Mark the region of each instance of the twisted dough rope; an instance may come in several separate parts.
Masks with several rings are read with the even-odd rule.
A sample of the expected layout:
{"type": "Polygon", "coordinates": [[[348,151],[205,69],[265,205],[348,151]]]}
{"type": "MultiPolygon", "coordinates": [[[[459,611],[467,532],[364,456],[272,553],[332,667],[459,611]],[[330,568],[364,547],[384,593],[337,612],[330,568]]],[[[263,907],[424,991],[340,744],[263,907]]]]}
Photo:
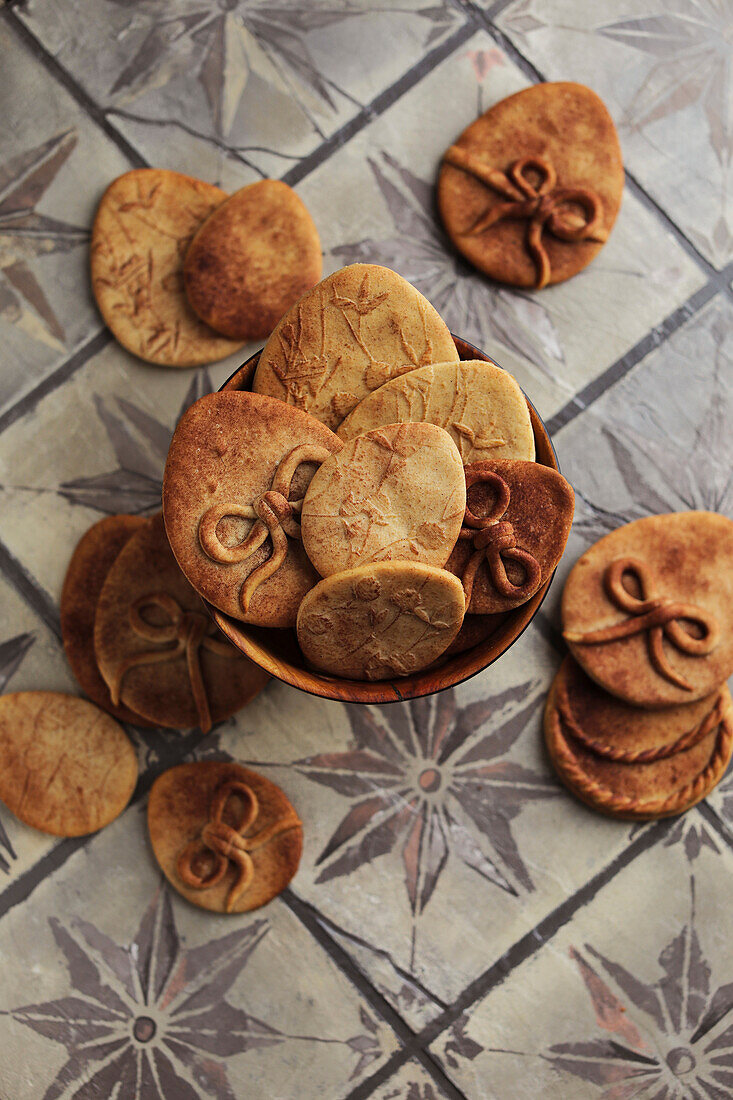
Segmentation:
{"type": "Polygon", "coordinates": [[[176,868],[179,878],[191,888],[205,890],[216,886],[226,875],[230,861],[238,868],[235,881],[230,890],[225,903],[226,912],[232,912],[235,904],[252,883],[254,876],[254,864],[250,853],[262,847],[275,837],[302,824],[292,808],[281,818],[250,838],[241,835],[254,824],[259,814],[259,800],[250,786],[240,780],[229,780],[221,784],[213,794],[209,819],[203,828],[200,837],[189,842],[177,857],[176,868]],[[232,794],[239,794],[245,802],[245,809],[235,829],[222,821],[226,804],[232,794]],[[201,854],[202,848],[211,850],[216,858],[214,870],[205,878],[193,870],[194,857],[201,854]]]}
{"type": "Polygon", "coordinates": [[[259,586],[276,573],[285,560],[288,551],[287,538],[301,540],[301,528],[293,516],[301,512],[303,499],[292,501],[288,499],[294,474],[301,464],[309,462],[322,463],[332,454],[326,447],[313,444],[301,444],[284,457],[276,469],[270,489],[256,499],[251,506],[225,502],[213,505],[202,516],[199,525],[198,536],[201,547],[210,559],[221,564],[233,564],[248,560],[270,537],[272,544],[272,553],[268,559],[252,571],[244,581],[240,590],[240,602],[245,613],[249,610],[251,600],[259,586]],[[229,516],[256,520],[246,538],[235,547],[227,547],[219,539],[217,528],[222,519],[229,516]]]}
{"type": "Polygon", "coordinates": [[[651,763],[693,747],[708,735],[722,720],[723,706],[723,696],[719,695],[710,711],[697,726],[674,741],[652,749],[640,750],[624,749],[596,741],[585,732],[572,715],[566,681],[559,674],[555,687],[555,704],[564,724],[569,730],[572,737],[598,756],[620,763],[651,763]]]}
{"type": "Polygon", "coordinates": [[[681,652],[689,656],[705,656],[710,654],[719,643],[721,632],[719,624],[715,617],[694,605],[674,601],[669,598],[653,596],[653,575],[651,569],[641,560],[628,556],[609,563],[604,572],[603,585],[609,601],[620,610],[628,612],[629,617],[611,626],[584,633],[577,631],[563,631],[567,642],[584,645],[600,645],[607,644],[647,632],[647,644],[650,662],[657,673],[666,680],[686,691],[693,691],[693,685],[669,664],[663,648],[664,636],[681,652]],[[627,574],[634,576],[640,588],[641,599],[631,595],[623,586],[623,577],[627,574]],[[697,623],[704,632],[701,638],[693,637],[678,620],[697,623]]]}
{"type": "Polygon", "coordinates": [[[137,635],[160,646],[173,643],[172,647],[147,651],[124,658],[113,669],[109,689],[113,705],[119,706],[123,678],[131,668],[171,661],[185,656],[192,692],[201,730],[204,734],[211,729],[212,719],[200,661],[200,648],[226,658],[235,659],[240,656],[229,643],[211,635],[217,633],[216,627],[205,614],[184,610],[173,596],[159,591],[140,597],[128,610],[129,625],[137,635]],[[160,625],[149,624],[142,616],[142,609],[155,606],[166,613],[169,621],[160,625]]]}
{"type": "Polygon", "coordinates": [[[560,777],[573,792],[587,799],[593,806],[613,814],[626,815],[632,818],[655,818],[683,812],[702,799],[716,784],[725,770],[733,749],[733,728],[729,704],[724,707],[713,752],[705,768],[692,781],[668,796],[646,800],[620,795],[589,777],[579,764],[562,731],[559,712],[551,689],[546,706],[545,732],[549,752],[560,777]]]}
{"type": "Polygon", "coordinates": [[[587,188],[556,188],[557,176],[552,164],[541,156],[521,158],[513,162],[506,173],[491,168],[461,146],[452,145],[445,154],[444,161],[454,167],[464,171],[509,200],[492,207],[482,214],[463,236],[477,236],[504,219],[525,219],[529,221],[526,244],[537,273],[535,288],[540,289],[548,284],[551,274],[550,258],[541,242],[545,228],[559,239],[572,242],[586,240],[604,244],[609,234],[603,226],[603,205],[597,193],[587,188]],[[583,211],[583,219],[561,210],[569,204],[579,205],[583,211]],[[536,188],[524,174],[529,168],[540,175],[541,182],[536,188]]]}

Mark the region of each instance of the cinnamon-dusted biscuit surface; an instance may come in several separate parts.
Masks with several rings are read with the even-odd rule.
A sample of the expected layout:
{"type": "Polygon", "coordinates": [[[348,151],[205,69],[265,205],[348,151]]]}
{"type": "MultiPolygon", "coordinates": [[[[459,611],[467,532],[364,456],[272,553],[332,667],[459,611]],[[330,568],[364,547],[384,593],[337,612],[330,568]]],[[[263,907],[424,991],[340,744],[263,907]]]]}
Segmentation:
{"type": "Polygon", "coordinates": [[[396,424],[369,432],[348,443],[317,470],[305,494],[301,518],[303,545],[308,557],[323,577],[368,562],[395,559],[412,560],[438,566],[444,565],[460,532],[465,510],[466,494],[462,460],[448,433],[431,424],[396,424]]]}
{"type": "Polygon", "coordinates": [[[91,277],[93,291],[102,316],[120,345],[148,362],[177,368],[209,363],[227,357],[240,348],[243,341],[226,339],[203,323],[188,304],[183,287],[183,260],[192,237],[212,212],[228,198],[228,194],[213,185],[179,173],[160,169],[138,169],[127,173],[112,182],[101,199],[93,225],[91,243],[91,277]]]}
{"type": "Polygon", "coordinates": [[[200,318],[218,332],[233,340],[247,341],[267,337],[283,315],[302,295],[316,284],[321,276],[322,258],[319,236],[309,212],[297,194],[282,181],[266,179],[244,187],[218,206],[197,231],[187,251],[183,269],[185,289],[189,304],[200,318]]]}
{"type": "Polygon", "coordinates": [[[162,515],[157,514],[126,543],[110,570],[99,597],[95,621],[94,642],[98,666],[116,706],[120,701],[155,724],[175,728],[187,728],[198,724],[204,731],[243,707],[268,681],[268,676],[227,642],[210,619],[200,599],[178,567],[167,540],[162,515]]]}
{"type": "Polygon", "coordinates": [[[138,772],[136,752],[124,731],[109,715],[85,700],[57,692],[31,691],[0,696],[0,798],[19,819],[32,827],[56,836],[80,836],[96,831],[113,821],[127,805],[136,785],[138,772]]]}
{"type": "Polygon", "coordinates": [[[457,446],[464,464],[490,459],[535,459],[535,443],[528,405],[520,387],[511,375],[492,363],[477,360],[429,365],[389,381],[363,400],[338,428],[338,436],[347,441],[376,427],[403,422],[423,422],[438,425],[450,434],[457,446]]]}
{"type": "Polygon", "coordinates": [[[569,574],[562,597],[563,634],[577,662],[602,688],[635,705],[652,708],[691,702],[711,693],[733,673],[733,521],[716,513],[694,511],[642,518],[610,533],[584,553],[569,574]]]}
{"type": "Polygon", "coordinates": [[[443,223],[454,245],[476,268],[499,281],[523,287],[539,288],[566,280],[586,266],[604,245],[619,211],[624,183],[623,164],[616,129],[606,107],[595,93],[579,83],[538,83],[497,103],[471,124],[445,153],[438,181],[438,204],[443,223]]]}
{"type": "Polygon", "coordinates": [[[127,541],[148,522],[145,518],[131,515],[106,516],[90,528],[76,546],[65,577],[60,602],[60,621],[64,648],[73,673],[82,689],[91,700],[121,721],[144,726],[151,724],[122,704],[114,706],[107,686],[99,671],[94,650],[94,623],[98,598],[109,570],[127,541]]]}
{"type": "Polygon", "coordinates": [[[467,506],[464,525],[446,567],[462,579],[469,611],[475,614],[491,614],[512,609],[528,601],[552,575],[563,553],[570,531],[574,509],[574,492],[559,472],[535,462],[500,460],[473,463],[465,467],[467,506]]]}
{"type": "Polygon", "coordinates": [[[426,667],[443,654],[458,633],[463,619],[465,603],[461,584],[451,573],[433,566],[411,562],[387,561],[357,567],[327,577],[308,593],[300,607],[297,622],[298,641],[307,660],[319,670],[344,678],[359,680],[381,680],[408,675],[426,667]]]}
{"type": "Polygon", "coordinates": [[[207,761],[177,765],[162,774],[152,786],[148,804],[148,827],[154,855],[170,884],[186,899],[201,908],[220,913],[242,913],[261,907],[280,893],[288,884],[297,870],[302,850],[302,824],[284,792],[268,779],[235,763],[207,761]]]}
{"type": "Polygon", "coordinates": [[[566,661],[559,672],[548,695],[544,720],[545,737],[551,760],[561,780],[582,801],[601,812],[624,819],[647,820],[680,814],[704,798],[723,777],[733,750],[733,707],[727,686],[690,707],[676,707],[657,713],[604,699],[602,690],[583,681],[566,661]]]}
{"type": "Polygon", "coordinates": [[[293,627],[300,602],[319,577],[303,550],[300,531],[300,510],[304,493],[318,465],[342,448],[342,442],[323,424],[301,411],[272,398],[240,390],[206,395],[187,410],[176,428],[167,458],[163,484],[163,508],[168,536],[179,566],[202,596],[230,616],[261,626],[293,627]]]}
{"type": "Polygon", "coordinates": [[[377,265],[355,264],[331,274],[308,293],[281,319],[263,349],[253,383],[253,391],[272,396],[306,411],[334,430],[365,396],[390,379],[430,363],[459,360],[450,331],[432,306],[414,287],[394,271],[377,265]]]}

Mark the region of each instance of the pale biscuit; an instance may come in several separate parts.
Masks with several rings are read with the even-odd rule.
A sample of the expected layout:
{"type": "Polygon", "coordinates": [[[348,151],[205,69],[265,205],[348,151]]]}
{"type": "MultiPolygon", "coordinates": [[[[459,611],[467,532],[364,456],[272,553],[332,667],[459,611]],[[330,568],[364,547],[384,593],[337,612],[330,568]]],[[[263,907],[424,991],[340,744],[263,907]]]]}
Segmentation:
{"type": "Polygon", "coordinates": [[[460,454],[448,434],[432,424],[402,424],[376,429],[350,442],[318,468],[306,492],[301,513],[301,526],[304,550],[322,577],[369,562],[396,559],[418,561],[437,566],[445,564],[461,529],[466,503],[465,479],[460,454]]]}
{"type": "Polygon", "coordinates": [[[336,676],[358,680],[382,680],[409,675],[427,666],[443,654],[460,630],[465,608],[462,586],[456,577],[442,569],[412,562],[390,561],[360,566],[326,578],[307,594],[300,607],[297,622],[298,639],[305,657],[316,668],[336,676]]]}
{"type": "Polygon", "coordinates": [[[535,442],[527,401],[513,377],[493,363],[476,360],[429,365],[389,381],[363,400],[339,427],[337,435],[346,441],[379,426],[404,422],[423,422],[435,424],[447,430],[458,447],[464,465],[480,460],[513,459],[535,459],[535,442]]]}
{"type": "Polygon", "coordinates": [[[108,187],[99,204],[92,231],[91,246],[91,275],[93,292],[103,318],[120,344],[133,354],[152,363],[174,367],[187,367],[214,362],[235,353],[242,345],[242,340],[227,340],[203,323],[189,306],[183,289],[183,261],[191,238],[205,220],[229,195],[213,185],[179,173],[158,169],[140,169],[123,174],[108,187]]]}
{"type": "Polygon", "coordinates": [[[394,271],[377,265],[353,264],[330,275],[309,292],[282,318],[267,342],[259,360],[252,390],[274,397],[305,410],[334,430],[364,397],[390,379],[430,363],[459,360],[450,331],[432,306],[414,287],[394,271]]]}
{"type": "Polygon", "coordinates": [[[0,798],[19,819],[36,829],[57,836],[80,836],[97,831],[115,819],[127,805],[137,782],[138,768],[134,747],[119,725],[107,714],[86,700],[56,692],[30,691],[0,696],[0,798]]]}
{"type": "Polygon", "coordinates": [[[187,251],[183,267],[184,283],[188,302],[203,322],[230,339],[248,341],[267,337],[285,312],[320,279],[322,267],[321,247],[317,231],[309,212],[297,194],[283,182],[266,179],[242,188],[218,207],[197,231],[187,251]]]}

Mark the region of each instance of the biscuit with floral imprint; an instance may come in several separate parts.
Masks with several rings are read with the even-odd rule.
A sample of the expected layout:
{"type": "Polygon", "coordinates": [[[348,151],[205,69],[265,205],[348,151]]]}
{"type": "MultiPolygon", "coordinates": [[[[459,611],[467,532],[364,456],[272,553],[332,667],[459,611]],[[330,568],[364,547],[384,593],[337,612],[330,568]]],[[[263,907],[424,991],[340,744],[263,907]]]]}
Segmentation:
{"type": "MultiPolygon", "coordinates": [[[[588,729],[588,713],[586,708],[584,727],[576,727],[574,714],[565,707],[566,672],[561,669],[548,695],[544,718],[545,738],[551,760],[560,779],[580,799],[593,808],[608,815],[630,820],[648,820],[680,814],[708,795],[725,773],[733,751],[733,708],[728,688],[724,686],[713,700],[705,698],[706,713],[701,718],[699,709],[687,718],[682,712],[692,708],[674,707],[668,730],[663,727],[667,712],[656,713],[637,708],[623,741],[615,737],[614,715],[609,704],[598,702],[590,718],[596,717],[603,731],[602,738],[592,747],[593,731],[588,729]],[[627,759],[616,759],[607,751],[613,744],[627,751],[627,759]],[[649,746],[649,756],[635,758],[636,747],[649,746]],[[670,737],[665,745],[658,744],[663,737],[670,737]],[[687,732],[677,737],[682,728],[687,732]]],[[[573,697],[578,708],[578,692],[573,697]]]]}
{"type": "Polygon", "coordinates": [[[466,467],[467,505],[464,524],[446,567],[462,579],[469,611],[475,614],[491,614],[513,609],[528,601],[551,577],[561,558],[570,532],[574,509],[574,492],[559,472],[535,462],[504,460],[472,463],[466,467]]]}
{"type": "Polygon", "coordinates": [[[205,732],[214,724],[232,715],[253,698],[270,678],[226,641],[208,615],[201,600],[178,567],[167,540],[162,515],[158,514],[127,542],[111,568],[100,593],[95,620],[94,640],[97,662],[115,705],[123,704],[157,725],[179,729],[198,725],[205,732]]]}
{"type": "Polygon", "coordinates": [[[482,460],[511,459],[533,460],[535,456],[535,443],[528,404],[515,379],[493,363],[478,360],[436,364],[423,367],[388,382],[363,400],[338,428],[338,435],[345,441],[378,427],[403,422],[419,422],[435,424],[448,432],[457,446],[464,465],[482,460]]]}
{"type": "Polygon", "coordinates": [[[179,566],[199,593],[216,607],[231,616],[256,625],[281,628],[294,626],[301,599],[319,578],[302,547],[299,519],[304,493],[317,467],[343,446],[340,440],[323,424],[301,411],[273,398],[242,391],[229,391],[205,396],[188,409],[176,428],[167,458],[163,483],[163,508],[168,536],[179,566]]]}
{"type": "Polygon", "coordinates": [[[367,264],[353,264],[328,276],[286,313],[272,333],[260,356],[253,384],[253,390],[299,407],[334,430],[364,397],[390,379],[427,364],[448,361],[457,362],[458,356],[451,333],[434,308],[410,283],[388,268],[367,264]]]}
{"type": "Polygon", "coordinates": [[[60,620],[64,649],[73,673],[85,694],[95,703],[121,721],[142,726],[152,726],[147,721],[123,705],[115,706],[112,702],[107,686],[99,671],[94,650],[94,623],[98,598],[109,570],[125,544],[148,521],[144,518],[127,514],[104,517],[88,530],[76,546],[65,577],[60,604],[60,620]]]}
{"type": "Polygon", "coordinates": [[[463,653],[486,641],[497,634],[508,618],[508,613],[499,613],[486,615],[466,614],[458,634],[442,655],[440,659],[463,653]]]}
{"type": "Polygon", "coordinates": [[[447,432],[431,424],[397,424],[371,431],[350,442],[320,466],[307,489],[301,515],[303,547],[318,572],[325,577],[360,564],[395,559],[418,561],[437,566],[444,565],[457,539],[464,518],[466,495],[462,462],[458,451],[447,432]]]}
{"type": "Polygon", "coordinates": [[[605,536],[581,556],[569,574],[562,597],[563,634],[577,662],[602,688],[636,706],[655,708],[691,702],[710,694],[733,673],[733,521],[716,513],[691,511],[643,518],[626,525],[605,536]]]}
{"type": "Polygon", "coordinates": [[[10,693],[0,697],[0,800],[24,823],[46,833],[66,837],[86,835],[105,827],[122,812],[133,794],[138,774],[137,757],[132,743],[115,720],[88,701],[61,693],[41,691],[10,693]]]}
{"type": "Polygon", "coordinates": [[[186,254],[183,269],[185,289],[189,304],[202,321],[231,340],[248,341],[267,337],[285,312],[320,280],[322,265],[321,245],[315,225],[305,205],[295,192],[282,181],[266,179],[244,187],[216,208],[195,234],[186,254]]]}
{"type": "Polygon", "coordinates": [[[266,778],[233,762],[207,761],[177,765],[163,773],[152,786],[148,804],[148,825],[153,853],[168,881],[183,897],[198,907],[220,913],[243,913],[261,907],[281,893],[295,875],[301,857],[303,830],[297,813],[282,790],[266,778]]]}
{"type": "Polygon", "coordinates": [[[503,283],[537,289],[566,280],[580,271],[596,256],[608,238],[620,208],[624,183],[623,163],[616,128],[603,102],[592,90],[578,83],[539,83],[502,100],[473,122],[444,154],[438,182],[438,207],[451,242],[475,268],[503,283]]]}
{"type": "Polygon", "coordinates": [[[297,623],[298,640],[306,660],[320,671],[348,679],[374,681],[409,675],[428,666],[445,652],[460,630],[465,608],[462,586],[456,577],[441,568],[414,562],[388,561],[359,566],[327,577],[308,593],[299,609],[297,623]]]}
{"type": "Polygon", "coordinates": [[[186,300],[183,282],[183,261],[192,237],[209,215],[229,197],[226,192],[206,182],[172,171],[157,169],[139,169],[127,173],[112,182],[102,197],[94,221],[91,240],[91,276],[93,292],[103,318],[119,343],[133,354],[149,362],[172,367],[187,367],[214,362],[235,353],[242,345],[242,340],[227,340],[201,321],[186,300]]]}

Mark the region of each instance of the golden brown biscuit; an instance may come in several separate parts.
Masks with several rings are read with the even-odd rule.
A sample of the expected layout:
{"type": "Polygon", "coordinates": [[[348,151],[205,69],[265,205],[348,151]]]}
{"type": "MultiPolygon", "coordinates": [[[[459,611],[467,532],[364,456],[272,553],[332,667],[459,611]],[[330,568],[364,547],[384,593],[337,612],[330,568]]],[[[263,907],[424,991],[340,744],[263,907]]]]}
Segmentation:
{"type": "Polygon", "coordinates": [[[723,777],[733,750],[733,707],[728,689],[724,686],[717,694],[692,707],[674,707],[658,713],[631,707],[610,699],[590,681],[578,678],[567,661],[559,672],[548,695],[544,721],[545,737],[551,760],[561,780],[581,801],[606,814],[628,820],[646,820],[680,814],[704,798],[723,777]]]}
{"type": "Polygon", "coordinates": [[[518,607],[532,597],[553,573],[562,556],[570,531],[574,508],[574,492],[559,472],[535,462],[505,460],[473,463],[465,468],[468,501],[465,522],[446,567],[462,579],[470,613],[492,614],[518,607]]]}
{"type": "Polygon", "coordinates": [[[445,153],[438,183],[438,204],[443,223],[455,247],[479,270],[504,283],[537,288],[566,280],[586,266],[603,246],[617,217],[625,181],[620,147],[613,121],[599,97],[584,85],[564,82],[536,84],[499,102],[469,126],[445,153]]]}
{"type": "Polygon", "coordinates": [[[466,614],[458,634],[442,655],[440,659],[459,654],[465,652],[486,641],[499,631],[508,618],[508,613],[498,613],[485,615],[466,614]]]}
{"type": "Polygon", "coordinates": [[[305,657],[316,668],[340,677],[358,680],[380,680],[409,675],[427,666],[443,654],[458,633],[463,619],[465,604],[461,582],[444,570],[415,562],[387,561],[357,567],[327,577],[306,595],[299,609],[297,623],[298,640],[305,657]]]}
{"type": "Polygon", "coordinates": [[[229,196],[221,189],[192,177],[162,169],[141,169],[128,172],[111,183],[100,201],[91,235],[91,275],[93,291],[103,318],[120,344],[132,353],[149,362],[174,367],[187,367],[214,362],[237,351],[243,342],[227,340],[203,323],[188,304],[183,287],[183,261],[191,238],[209,215],[229,196]]]}
{"type": "Polygon", "coordinates": [[[120,701],[159,726],[185,729],[198,724],[204,732],[245,705],[266,683],[269,677],[225,641],[207,614],[200,599],[177,566],[166,537],[162,515],[157,514],[127,543],[110,569],[99,598],[95,621],[94,642],[98,665],[115,705],[120,701]]]}
{"type": "Polygon", "coordinates": [[[82,689],[91,700],[121,721],[145,727],[153,725],[123,705],[116,706],[112,703],[108,688],[99,671],[94,650],[94,622],[98,598],[109,570],[124,545],[147,521],[142,517],[127,515],[107,516],[95,524],[85,533],[75,549],[64,580],[60,604],[60,620],[64,648],[73,673],[82,689]]]}
{"type": "Polygon", "coordinates": [[[303,502],[301,520],[303,548],[322,577],[369,562],[396,559],[418,561],[437,566],[444,565],[456,541],[464,517],[466,497],[464,474],[460,456],[448,433],[431,424],[405,424],[387,426],[358,437],[324,462],[312,478],[303,502]]]}
{"type": "Polygon", "coordinates": [[[686,512],[644,518],[623,526],[595,543],[577,562],[568,576],[562,599],[563,634],[577,662],[602,688],[635,705],[652,708],[691,702],[711,693],[733,672],[733,520],[711,512],[686,512]]]}
{"type": "Polygon", "coordinates": [[[287,886],[297,870],[302,850],[302,825],[291,803],[281,789],[264,777],[235,763],[209,761],[178,765],[163,773],[152,786],[148,806],[148,824],[153,853],[168,881],[184,898],[201,908],[220,913],[243,913],[257,908],[272,900],[287,886]]]}
{"type": "Polygon", "coordinates": [[[334,430],[365,396],[391,378],[430,363],[459,360],[450,331],[432,306],[414,287],[394,271],[377,265],[355,264],[331,274],[308,293],[282,318],[263,349],[253,383],[253,390],[288,403],[308,412],[334,430]]]}
{"type": "Polygon", "coordinates": [[[215,209],[195,234],[186,254],[183,269],[185,289],[189,304],[202,321],[231,340],[248,341],[267,337],[285,312],[320,279],[322,267],[321,245],[316,228],[305,205],[295,192],[282,181],[263,180],[241,189],[215,209]]]}
{"type": "Polygon", "coordinates": [[[535,443],[528,405],[520,388],[511,375],[492,363],[477,360],[430,365],[391,380],[363,400],[338,428],[338,436],[344,440],[350,440],[376,427],[403,422],[423,422],[438,425],[449,433],[457,446],[464,464],[490,459],[535,459],[535,443]]]}
{"type": "Polygon", "coordinates": [[[299,511],[304,492],[317,466],[343,445],[324,425],[301,411],[272,398],[237,390],[206,395],[187,410],[177,427],[167,457],[163,486],[163,506],[168,536],[179,566],[200,594],[225,613],[258,626],[293,627],[301,599],[319,579],[300,542],[299,511]]]}
{"type": "Polygon", "coordinates": [[[137,782],[138,768],[135,750],[122,729],[111,717],[86,700],[55,692],[31,691],[0,696],[0,798],[19,819],[36,829],[57,836],[80,836],[99,830],[117,817],[128,803],[137,782]]]}

